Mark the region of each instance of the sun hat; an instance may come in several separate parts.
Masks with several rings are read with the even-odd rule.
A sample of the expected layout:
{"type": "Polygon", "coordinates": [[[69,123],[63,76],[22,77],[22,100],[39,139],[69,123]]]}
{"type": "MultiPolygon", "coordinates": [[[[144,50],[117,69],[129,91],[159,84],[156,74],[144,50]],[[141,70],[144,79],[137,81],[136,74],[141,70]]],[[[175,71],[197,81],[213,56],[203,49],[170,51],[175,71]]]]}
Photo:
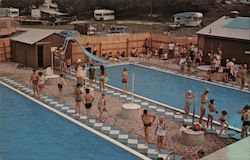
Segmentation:
{"type": "Polygon", "coordinates": [[[192,93],[192,91],[190,90],[188,90],[188,93],[192,93]]]}
{"type": "Polygon", "coordinates": [[[210,92],[210,89],[209,88],[205,88],[204,92],[210,92]]]}

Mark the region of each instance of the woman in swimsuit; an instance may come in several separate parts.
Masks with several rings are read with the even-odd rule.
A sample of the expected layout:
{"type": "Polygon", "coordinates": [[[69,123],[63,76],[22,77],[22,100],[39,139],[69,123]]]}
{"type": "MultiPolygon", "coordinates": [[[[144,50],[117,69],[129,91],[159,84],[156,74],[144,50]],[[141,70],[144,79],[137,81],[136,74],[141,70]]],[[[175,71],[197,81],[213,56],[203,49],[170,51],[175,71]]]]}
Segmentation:
{"type": "Polygon", "coordinates": [[[193,95],[191,90],[187,90],[189,91],[182,96],[185,96],[186,100],[185,101],[185,105],[184,109],[186,116],[189,115],[190,108],[193,100],[194,99],[194,95],[193,95]]]}
{"type": "Polygon", "coordinates": [[[82,101],[82,96],[81,87],[82,87],[80,83],[77,83],[75,90],[75,99],[76,105],[75,112],[76,114],[80,114],[80,112],[82,101]]]}
{"type": "Polygon", "coordinates": [[[211,130],[212,128],[213,117],[215,113],[218,113],[215,106],[214,101],[215,100],[211,99],[208,105],[209,110],[207,124],[207,129],[209,125],[209,121],[211,124],[211,130]]]}
{"type": "Polygon", "coordinates": [[[32,73],[30,78],[30,82],[32,86],[33,91],[33,95],[36,96],[36,92],[38,96],[38,80],[39,78],[37,74],[35,69],[33,69],[33,73],[32,73]]]}
{"type": "Polygon", "coordinates": [[[99,118],[100,121],[103,121],[103,113],[108,110],[106,108],[106,101],[104,92],[101,96],[101,97],[98,102],[98,109],[100,113],[99,118]]]}
{"type": "Polygon", "coordinates": [[[100,84],[99,82],[100,86],[100,91],[104,91],[105,83],[106,78],[107,74],[103,65],[101,65],[100,68],[99,76],[99,80],[100,84]]]}
{"type": "Polygon", "coordinates": [[[39,88],[38,92],[39,90],[38,94],[38,98],[40,98],[40,97],[43,93],[43,92],[45,85],[45,78],[42,72],[39,72],[38,75],[39,75],[38,80],[38,90],[39,88]]]}
{"type": "Polygon", "coordinates": [[[127,91],[128,75],[126,68],[124,68],[122,73],[122,77],[123,89],[124,92],[127,91]]]}
{"type": "Polygon", "coordinates": [[[85,82],[84,81],[84,77],[85,79],[84,74],[84,68],[81,63],[83,62],[79,59],[77,60],[76,71],[76,76],[78,83],[79,83],[83,86],[85,82]]]}
{"type": "Polygon", "coordinates": [[[201,107],[200,116],[199,123],[202,124],[202,119],[206,112],[206,105],[208,102],[208,96],[209,90],[207,87],[204,91],[204,93],[201,97],[201,107]]]}
{"type": "Polygon", "coordinates": [[[85,101],[85,107],[87,114],[87,120],[89,120],[90,112],[90,110],[92,106],[92,102],[94,101],[94,97],[93,97],[91,93],[90,95],[90,90],[88,88],[85,90],[86,94],[84,97],[85,101]]]}
{"type": "Polygon", "coordinates": [[[157,140],[157,151],[160,151],[162,148],[164,138],[166,130],[166,124],[164,120],[164,117],[160,117],[159,119],[159,123],[158,121],[156,130],[157,140]]]}
{"type": "Polygon", "coordinates": [[[227,121],[226,120],[226,116],[229,116],[230,118],[230,116],[227,111],[223,110],[221,115],[219,119],[219,121],[221,124],[222,128],[219,134],[220,136],[224,130],[226,135],[228,128],[228,126],[229,126],[227,121]]]}
{"type": "Polygon", "coordinates": [[[156,115],[150,114],[149,115],[148,110],[145,109],[145,110],[143,111],[142,120],[144,127],[145,141],[145,145],[149,144],[148,143],[148,127],[150,127],[153,123],[156,117],[154,116],[156,115]],[[153,117],[153,121],[152,119],[153,117]]]}

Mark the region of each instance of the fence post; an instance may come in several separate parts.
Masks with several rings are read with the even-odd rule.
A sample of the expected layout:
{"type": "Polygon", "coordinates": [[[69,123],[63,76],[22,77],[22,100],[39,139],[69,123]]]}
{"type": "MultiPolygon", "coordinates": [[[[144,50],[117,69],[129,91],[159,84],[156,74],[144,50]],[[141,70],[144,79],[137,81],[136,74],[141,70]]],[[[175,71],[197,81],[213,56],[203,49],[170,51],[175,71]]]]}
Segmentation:
{"type": "Polygon", "coordinates": [[[102,43],[100,42],[99,47],[100,51],[99,49],[99,56],[102,57],[102,43]]]}
{"type": "Polygon", "coordinates": [[[126,53],[127,52],[128,53],[124,56],[127,57],[129,56],[129,39],[127,37],[127,47],[126,45],[127,49],[126,53]]]}

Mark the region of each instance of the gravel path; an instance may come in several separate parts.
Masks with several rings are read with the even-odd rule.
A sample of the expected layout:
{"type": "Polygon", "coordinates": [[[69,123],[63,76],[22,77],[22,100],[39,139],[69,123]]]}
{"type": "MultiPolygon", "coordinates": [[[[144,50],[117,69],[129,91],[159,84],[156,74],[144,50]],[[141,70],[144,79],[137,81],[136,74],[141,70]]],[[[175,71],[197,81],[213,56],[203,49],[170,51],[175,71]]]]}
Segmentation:
{"type": "MultiPolygon", "coordinates": [[[[171,120],[167,119],[167,132],[164,141],[164,146],[167,148],[171,148],[175,153],[183,156],[185,160],[197,159],[196,153],[199,149],[203,149],[205,151],[205,155],[209,154],[233,142],[233,140],[225,140],[220,138],[215,135],[205,135],[205,141],[202,145],[193,147],[182,145],[180,142],[180,130],[181,124],[171,120]]],[[[104,121],[117,127],[121,128],[126,131],[130,133],[138,135],[141,138],[143,138],[143,127],[140,117],[140,113],[138,113],[138,118],[134,120],[125,120],[120,118],[121,107],[124,102],[120,99],[112,96],[106,96],[107,102],[107,106],[108,112],[104,116],[104,121]]],[[[28,83],[31,72],[31,68],[22,69],[18,69],[15,67],[16,63],[0,63],[0,76],[7,76],[15,78],[20,80],[25,83],[28,83]]],[[[75,105],[73,92],[75,83],[71,81],[67,80],[67,85],[64,89],[64,97],[62,100],[67,103],[74,107],[75,105]]],[[[91,110],[91,114],[94,118],[98,116],[97,102],[99,98],[101,93],[98,91],[94,91],[93,94],[96,99],[93,106],[91,110]]],[[[56,96],[57,92],[57,85],[50,86],[46,85],[45,92],[52,96],[56,96]]],[[[156,143],[156,137],[154,133],[156,126],[154,123],[150,130],[149,143],[156,143]]],[[[86,114],[85,110],[82,111],[86,114]]]]}

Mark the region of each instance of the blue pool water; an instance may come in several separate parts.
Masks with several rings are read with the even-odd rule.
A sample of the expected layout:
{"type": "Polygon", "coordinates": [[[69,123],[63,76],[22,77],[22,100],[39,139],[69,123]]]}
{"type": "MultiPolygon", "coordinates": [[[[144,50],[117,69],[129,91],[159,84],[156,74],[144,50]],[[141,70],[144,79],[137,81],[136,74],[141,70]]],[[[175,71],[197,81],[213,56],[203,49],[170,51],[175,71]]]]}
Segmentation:
{"type": "Polygon", "coordinates": [[[76,125],[52,112],[45,109],[39,105],[27,99],[5,87],[0,85],[0,159],[3,160],[120,160],[125,159],[131,160],[140,159],[100,137],[95,135],[83,128],[76,125]]]}
{"type": "MultiPolygon", "coordinates": [[[[185,98],[181,95],[190,89],[194,92],[197,91],[198,95],[196,109],[196,114],[200,114],[200,98],[205,88],[208,88],[212,91],[209,95],[209,99],[215,99],[215,103],[218,110],[220,113],[222,110],[226,110],[232,115],[228,120],[231,126],[241,127],[240,115],[235,112],[240,109],[244,105],[250,102],[250,94],[240,91],[224,87],[182,77],[146,68],[130,64],[121,66],[107,67],[106,69],[108,73],[108,84],[122,89],[121,78],[121,74],[124,67],[128,70],[129,76],[129,88],[131,89],[132,74],[135,74],[135,93],[159,102],[181,109],[183,109],[185,98]]],[[[215,119],[217,120],[220,114],[216,114],[215,119]]]]}

